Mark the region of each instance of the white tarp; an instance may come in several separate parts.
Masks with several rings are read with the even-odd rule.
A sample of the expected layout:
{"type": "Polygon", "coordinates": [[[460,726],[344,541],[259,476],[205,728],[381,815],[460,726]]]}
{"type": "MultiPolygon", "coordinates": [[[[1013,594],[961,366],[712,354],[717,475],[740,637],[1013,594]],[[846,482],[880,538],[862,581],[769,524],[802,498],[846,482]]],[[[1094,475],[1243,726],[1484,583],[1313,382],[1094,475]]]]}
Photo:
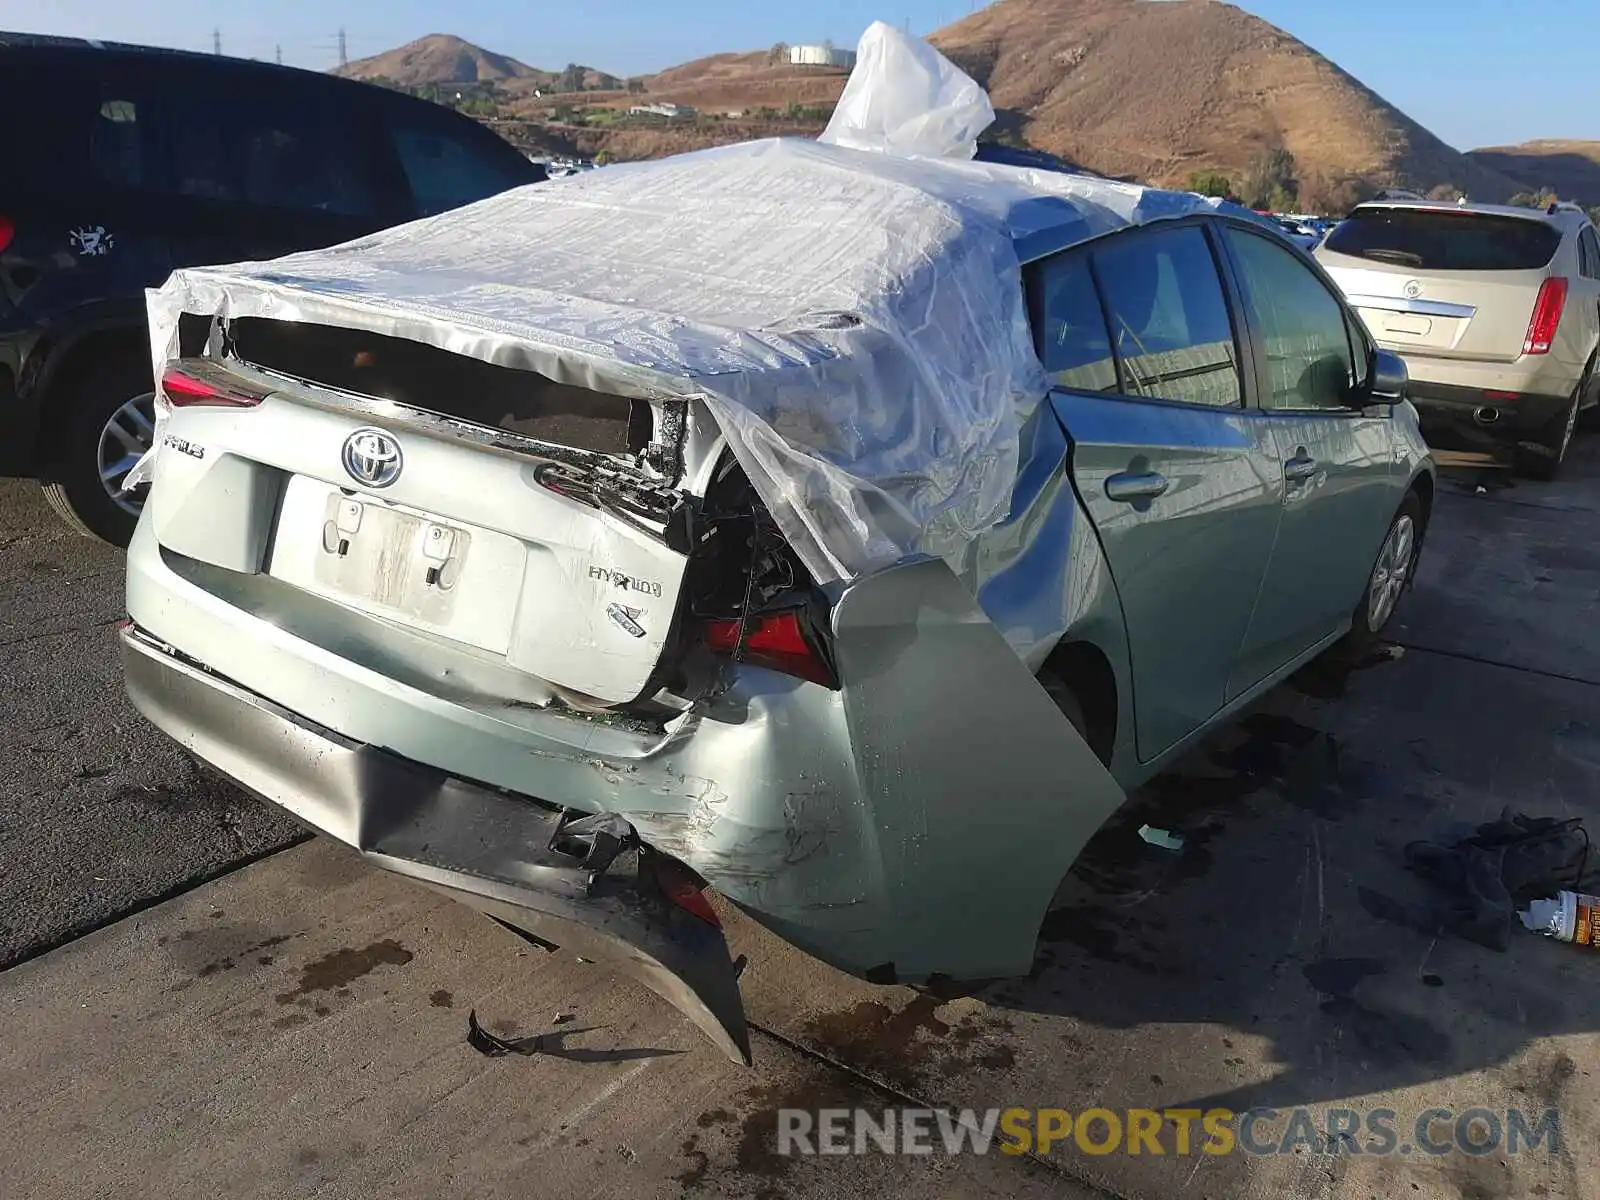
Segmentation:
{"type": "MultiPolygon", "coordinates": [[[[1021,420],[1046,390],[1046,378],[1033,350],[1010,221],[1018,204],[1055,194],[1086,237],[1123,225],[1203,208],[1203,199],[1088,178],[972,162],[973,141],[991,115],[983,90],[932,49],[879,22],[861,40],[858,65],[825,141],[769,140],[603,169],[528,187],[336,247],[263,262],[180,270],[148,298],[156,370],[177,353],[179,314],[277,318],[370,329],[619,394],[703,398],[773,516],[819,582],[853,578],[917,552],[951,557],[1008,511],[1021,420]]],[[[155,448],[139,472],[157,460],[167,408],[159,401],[155,448]]]]}

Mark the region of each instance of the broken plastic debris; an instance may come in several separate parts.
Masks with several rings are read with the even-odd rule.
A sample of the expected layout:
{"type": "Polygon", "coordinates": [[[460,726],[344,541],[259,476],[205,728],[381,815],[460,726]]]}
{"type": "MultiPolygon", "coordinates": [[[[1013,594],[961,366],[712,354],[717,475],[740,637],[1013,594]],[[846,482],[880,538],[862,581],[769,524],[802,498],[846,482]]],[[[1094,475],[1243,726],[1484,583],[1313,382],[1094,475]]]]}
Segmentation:
{"type": "Polygon", "coordinates": [[[504,1040],[484,1029],[478,1022],[474,1009],[469,1011],[469,1022],[467,1041],[471,1047],[487,1057],[501,1057],[511,1053],[527,1056],[534,1056],[540,1050],[540,1040],[537,1036],[513,1041],[504,1040]]]}
{"type": "Polygon", "coordinates": [[[575,1020],[575,1014],[568,1012],[558,1012],[553,1019],[553,1024],[558,1026],[575,1020]]]}
{"type": "Polygon", "coordinates": [[[1522,924],[1529,930],[1558,940],[1596,948],[1600,946],[1597,927],[1600,922],[1600,897],[1563,890],[1551,898],[1533,901],[1519,914],[1522,924]]]}
{"type": "Polygon", "coordinates": [[[1161,849],[1174,852],[1180,851],[1184,848],[1185,842],[1183,837],[1170,831],[1162,829],[1146,824],[1141,826],[1138,832],[1140,837],[1146,842],[1161,849]]]}

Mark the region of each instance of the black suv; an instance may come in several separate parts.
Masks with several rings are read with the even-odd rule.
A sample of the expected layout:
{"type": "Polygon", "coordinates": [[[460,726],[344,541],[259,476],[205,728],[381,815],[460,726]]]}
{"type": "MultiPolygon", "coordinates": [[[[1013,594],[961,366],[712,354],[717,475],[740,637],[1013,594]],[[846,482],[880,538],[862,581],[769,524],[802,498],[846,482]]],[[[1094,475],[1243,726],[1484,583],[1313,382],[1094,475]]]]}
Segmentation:
{"type": "Polygon", "coordinates": [[[268,258],[330,245],[545,178],[544,170],[479,123],[440,106],[360,82],[217,56],[0,32],[0,128],[6,129],[6,166],[0,170],[0,474],[40,478],[53,507],[74,527],[124,545],[136,522],[140,497],[122,492],[121,480],[150,442],[154,396],[143,293],[178,267],[268,258]]]}

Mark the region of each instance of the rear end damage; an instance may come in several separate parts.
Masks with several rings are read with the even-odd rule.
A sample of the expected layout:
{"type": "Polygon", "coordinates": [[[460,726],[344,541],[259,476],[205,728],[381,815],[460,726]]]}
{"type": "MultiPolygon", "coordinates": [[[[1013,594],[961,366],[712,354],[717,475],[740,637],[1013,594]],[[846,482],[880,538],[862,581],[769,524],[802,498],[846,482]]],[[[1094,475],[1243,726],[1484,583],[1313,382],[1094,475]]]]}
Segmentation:
{"type": "Polygon", "coordinates": [[[701,888],[707,883],[798,946],[849,972],[883,981],[1016,975],[1030,968],[1039,919],[1080,846],[1122,800],[1120,791],[943,561],[908,562],[828,593],[814,585],[723,446],[708,412],[692,400],[629,400],[470,360],[392,339],[316,326],[229,330],[221,360],[175,363],[165,391],[174,403],[154,489],[129,556],[127,656],[130,691],[139,709],[205,760],[383,866],[440,888],[540,939],[619,965],[683,1010],[729,1054],[749,1060],[734,968],[701,888]],[[377,430],[404,458],[404,471],[380,485],[362,481],[340,454],[362,430],[377,430]]]}

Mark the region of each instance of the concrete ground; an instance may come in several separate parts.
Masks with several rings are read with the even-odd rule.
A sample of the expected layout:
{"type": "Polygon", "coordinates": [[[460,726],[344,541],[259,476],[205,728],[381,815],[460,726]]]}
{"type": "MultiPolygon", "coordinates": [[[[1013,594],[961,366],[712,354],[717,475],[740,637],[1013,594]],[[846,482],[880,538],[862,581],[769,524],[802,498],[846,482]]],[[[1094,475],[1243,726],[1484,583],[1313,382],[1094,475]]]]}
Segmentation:
{"type": "Polygon", "coordinates": [[[0,492],[0,662],[9,681],[0,763],[10,785],[0,818],[0,918],[12,967],[0,975],[0,1094],[9,1129],[28,1131],[0,1161],[0,1194],[23,1196],[1093,1195],[1127,1197],[1586,1197],[1598,1194],[1595,967],[1583,951],[1517,930],[1504,954],[1439,933],[1426,890],[1401,865],[1403,844],[1514,809],[1600,821],[1600,504],[1600,439],[1585,439],[1564,482],[1476,492],[1460,477],[1442,488],[1418,586],[1397,618],[1396,648],[1354,669],[1310,668],[1181,767],[1132,796],[1065,883],[1031,978],[935,996],[859,983],[821,966],[730,913],[731,941],[750,961],[741,983],[757,1031],[755,1070],[731,1066],[655,996],[566,954],[547,955],[416,885],[377,875],[325,843],[293,847],[108,925],[108,920],[291,841],[293,828],[192,772],[129,712],[117,693],[109,623],[118,615],[116,555],[58,536],[22,490],[0,492]],[[1325,1134],[1341,1108],[1395,1110],[1395,1154],[1318,1154],[1305,1144],[1283,1156],[1177,1154],[1170,1124],[1163,1154],[1089,1154],[1069,1141],[1038,1157],[790,1158],[774,1154],[777,1109],[914,1105],[1274,1110],[1255,1140],[1284,1138],[1299,1105],[1325,1134]],[[1431,1108],[1560,1111],[1560,1147],[1430,1156],[1413,1139],[1414,1118],[1431,1108]],[[507,1039],[545,1035],[541,1053],[486,1058],[465,1043],[470,1010],[507,1039]],[[1136,833],[1147,822],[1186,838],[1176,855],[1147,845],[1136,833]]]}

